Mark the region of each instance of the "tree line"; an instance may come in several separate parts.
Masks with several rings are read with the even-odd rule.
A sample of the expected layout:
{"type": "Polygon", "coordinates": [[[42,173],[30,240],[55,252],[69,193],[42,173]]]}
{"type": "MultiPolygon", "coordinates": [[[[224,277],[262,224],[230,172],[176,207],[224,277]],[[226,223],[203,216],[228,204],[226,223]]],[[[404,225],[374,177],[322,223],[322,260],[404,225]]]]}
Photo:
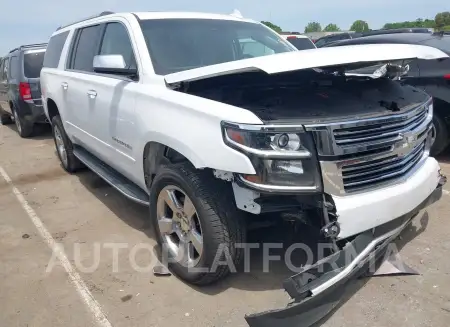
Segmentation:
{"type": "MultiPolygon", "coordinates": [[[[390,23],[387,23],[382,27],[386,29],[399,28],[413,28],[417,27],[422,28],[433,28],[437,30],[450,30],[450,12],[443,12],[437,14],[434,19],[425,19],[419,18],[414,21],[410,21],[390,23]]],[[[318,32],[334,32],[341,31],[340,27],[333,23],[331,23],[322,28],[321,24],[317,22],[311,22],[307,24],[304,30],[305,33],[318,32]]],[[[368,23],[363,20],[357,20],[351,25],[349,30],[357,32],[363,32],[371,30],[368,23]]],[[[279,26],[267,21],[262,21],[262,23],[279,33],[282,32],[282,28],[279,26]]]]}

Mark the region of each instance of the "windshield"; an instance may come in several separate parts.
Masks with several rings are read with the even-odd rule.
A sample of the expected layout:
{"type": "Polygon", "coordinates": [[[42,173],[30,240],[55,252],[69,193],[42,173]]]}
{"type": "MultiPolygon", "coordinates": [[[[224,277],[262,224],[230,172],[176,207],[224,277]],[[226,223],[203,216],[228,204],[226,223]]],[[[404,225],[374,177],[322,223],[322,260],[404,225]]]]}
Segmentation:
{"type": "Polygon", "coordinates": [[[190,69],[227,62],[285,52],[296,51],[274,32],[259,24],[245,22],[226,20],[198,19],[156,19],[141,21],[141,26],[152,60],[156,74],[164,75],[190,69]]]}
{"type": "Polygon", "coordinates": [[[24,54],[24,75],[28,78],[39,78],[41,69],[42,69],[45,52],[46,51],[40,50],[38,51],[28,52],[24,54]]]}
{"type": "Polygon", "coordinates": [[[316,48],[312,41],[308,38],[302,38],[292,37],[294,38],[288,37],[287,40],[292,44],[299,50],[315,49],[316,48]]]}

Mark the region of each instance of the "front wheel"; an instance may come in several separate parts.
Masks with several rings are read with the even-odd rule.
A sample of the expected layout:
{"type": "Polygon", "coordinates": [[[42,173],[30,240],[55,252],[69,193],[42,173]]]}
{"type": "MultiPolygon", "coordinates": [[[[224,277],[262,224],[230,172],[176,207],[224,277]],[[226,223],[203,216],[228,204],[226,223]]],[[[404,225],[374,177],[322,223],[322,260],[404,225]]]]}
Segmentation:
{"type": "Polygon", "coordinates": [[[243,249],[235,245],[245,241],[245,227],[243,217],[236,207],[230,185],[225,182],[215,179],[210,172],[197,170],[188,163],[180,163],[161,168],[153,181],[150,191],[150,212],[157,241],[163,248],[163,255],[167,254],[169,262],[169,269],[176,275],[187,282],[198,285],[204,285],[213,283],[223,278],[238,266],[242,258],[243,249]]]}
{"type": "Polygon", "coordinates": [[[435,156],[440,154],[445,150],[449,143],[449,133],[448,128],[443,119],[435,113],[433,116],[432,130],[433,142],[431,149],[431,155],[435,156]]]}

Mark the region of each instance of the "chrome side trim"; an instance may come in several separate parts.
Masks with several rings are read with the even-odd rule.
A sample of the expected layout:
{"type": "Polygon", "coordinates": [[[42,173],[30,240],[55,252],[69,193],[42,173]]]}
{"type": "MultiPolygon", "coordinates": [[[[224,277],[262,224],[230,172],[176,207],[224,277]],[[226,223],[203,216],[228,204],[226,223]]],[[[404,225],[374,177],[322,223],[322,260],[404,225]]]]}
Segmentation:
{"type": "Polygon", "coordinates": [[[237,182],[251,189],[256,190],[261,192],[272,193],[272,192],[277,193],[303,193],[301,192],[309,193],[320,192],[320,186],[284,186],[268,185],[255,183],[245,180],[241,175],[237,175],[237,182]]]}

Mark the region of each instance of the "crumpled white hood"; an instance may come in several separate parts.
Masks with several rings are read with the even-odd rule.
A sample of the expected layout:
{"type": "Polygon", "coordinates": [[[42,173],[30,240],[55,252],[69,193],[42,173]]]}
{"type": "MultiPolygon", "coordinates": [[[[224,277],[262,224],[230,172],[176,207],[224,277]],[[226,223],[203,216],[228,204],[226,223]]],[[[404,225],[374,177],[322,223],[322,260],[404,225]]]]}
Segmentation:
{"type": "Polygon", "coordinates": [[[214,65],[202,67],[165,75],[165,79],[168,84],[176,83],[186,81],[192,81],[224,75],[255,71],[263,71],[270,74],[313,68],[322,68],[334,66],[351,65],[364,63],[383,62],[410,59],[433,59],[448,58],[447,54],[435,48],[419,45],[395,44],[369,44],[367,45],[355,45],[336,47],[330,47],[315,49],[290,52],[254,58],[240,60],[214,65]]]}

